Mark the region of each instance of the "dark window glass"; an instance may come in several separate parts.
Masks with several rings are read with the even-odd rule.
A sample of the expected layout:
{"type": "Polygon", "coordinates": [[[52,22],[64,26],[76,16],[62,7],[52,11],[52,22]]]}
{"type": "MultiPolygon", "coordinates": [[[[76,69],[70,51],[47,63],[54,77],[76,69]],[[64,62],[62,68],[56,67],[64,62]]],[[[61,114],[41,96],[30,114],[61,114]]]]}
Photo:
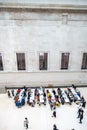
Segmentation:
{"type": "Polygon", "coordinates": [[[68,69],[69,59],[69,57],[70,53],[62,53],[61,60],[61,69],[68,69]]]}
{"type": "Polygon", "coordinates": [[[48,53],[40,53],[39,56],[39,69],[42,70],[47,70],[47,63],[48,57],[48,53]]]}
{"type": "Polygon", "coordinates": [[[0,70],[3,70],[3,66],[2,57],[1,52],[0,54],[0,70]]]}
{"type": "Polygon", "coordinates": [[[17,59],[17,66],[18,70],[25,70],[26,69],[25,64],[25,53],[16,53],[17,59]]]}
{"type": "Polygon", "coordinates": [[[87,69],[87,53],[83,53],[82,65],[81,69],[87,69]]]}

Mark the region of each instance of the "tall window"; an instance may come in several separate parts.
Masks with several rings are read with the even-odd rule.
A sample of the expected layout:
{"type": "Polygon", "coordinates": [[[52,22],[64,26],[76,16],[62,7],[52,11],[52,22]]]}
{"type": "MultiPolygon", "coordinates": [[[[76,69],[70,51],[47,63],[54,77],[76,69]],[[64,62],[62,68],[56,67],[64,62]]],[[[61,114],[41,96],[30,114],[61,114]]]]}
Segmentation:
{"type": "Polygon", "coordinates": [[[48,53],[40,53],[39,56],[39,69],[42,70],[47,70],[47,63],[48,57],[48,53]]]}
{"type": "Polygon", "coordinates": [[[25,70],[26,69],[25,62],[25,53],[16,53],[17,59],[17,66],[18,70],[25,70]]]}
{"type": "Polygon", "coordinates": [[[68,69],[69,59],[69,57],[70,53],[62,53],[61,60],[61,69],[68,69]]]}
{"type": "Polygon", "coordinates": [[[81,69],[87,69],[87,53],[83,53],[82,65],[81,69]]]}
{"type": "Polygon", "coordinates": [[[2,57],[1,52],[0,54],[0,70],[3,70],[3,66],[2,57]]]}
{"type": "Polygon", "coordinates": [[[62,22],[63,24],[67,24],[68,20],[68,14],[64,13],[62,16],[62,22]]]}

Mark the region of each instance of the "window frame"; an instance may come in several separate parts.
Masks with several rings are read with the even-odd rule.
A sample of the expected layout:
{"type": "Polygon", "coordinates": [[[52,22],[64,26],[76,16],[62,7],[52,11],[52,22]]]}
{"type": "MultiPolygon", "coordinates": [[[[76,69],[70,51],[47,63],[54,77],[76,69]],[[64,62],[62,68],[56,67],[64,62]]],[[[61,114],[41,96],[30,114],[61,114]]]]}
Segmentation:
{"type": "MultiPolygon", "coordinates": [[[[68,70],[69,69],[70,59],[70,52],[61,52],[61,66],[61,70],[68,70]],[[62,62],[63,58],[62,60],[63,55],[62,57],[63,54],[68,54],[68,64],[66,65],[62,64],[65,62],[63,60],[62,62]],[[65,66],[65,67],[64,68],[64,66],[65,66]]],[[[67,63],[65,63],[65,64],[66,64],[67,63]]]]}
{"type": "Polygon", "coordinates": [[[82,59],[81,70],[87,70],[87,52],[83,52],[82,57],[82,59]],[[86,59],[85,57],[86,61],[84,61],[84,60],[84,54],[86,54],[86,59]]]}
{"type": "Polygon", "coordinates": [[[48,65],[49,61],[48,63],[49,57],[48,59],[49,53],[44,51],[39,51],[38,54],[38,65],[39,71],[47,71],[48,69],[48,65]],[[47,62],[46,69],[40,69],[40,53],[44,53],[42,54],[47,53],[47,62]]]}
{"type": "Polygon", "coordinates": [[[20,51],[22,52],[16,52],[15,56],[16,54],[16,65],[17,71],[26,71],[26,52],[24,52],[20,51]],[[18,66],[17,55],[19,53],[21,54],[24,53],[25,60],[24,58],[25,61],[25,64],[24,69],[18,69],[18,66]]]}
{"type": "Polygon", "coordinates": [[[4,53],[0,52],[2,64],[2,69],[0,69],[0,73],[2,71],[4,71],[4,65],[3,54],[4,53]]]}

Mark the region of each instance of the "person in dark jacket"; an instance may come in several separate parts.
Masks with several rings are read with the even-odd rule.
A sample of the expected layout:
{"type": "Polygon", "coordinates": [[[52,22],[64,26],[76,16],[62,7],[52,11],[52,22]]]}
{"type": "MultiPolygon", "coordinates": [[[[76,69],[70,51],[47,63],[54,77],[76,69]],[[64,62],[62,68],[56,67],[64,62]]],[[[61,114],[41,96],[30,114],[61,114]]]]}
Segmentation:
{"type": "Polygon", "coordinates": [[[11,98],[11,95],[9,89],[7,92],[9,98],[11,98]]]}
{"type": "Polygon", "coordinates": [[[82,108],[80,111],[80,115],[79,119],[80,117],[80,122],[78,123],[82,123],[83,115],[84,112],[82,108]]]}
{"type": "Polygon", "coordinates": [[[86,108],[85,107],[86,105],[86,102],[83,96],[81,98],[82,107],[86,108]]]}
{"type": "Polygon", "coordinates": [[[80,106],[78,110],[78,117],[76,118],[80,118],[80,113],[82,109],[82,106],[80,106]]]}
{"type": "Polygon", "coordinates": [[[53,130],[58,130],[56,125],[54,123],[53,128],[53,130]]]}
{"type": "Polygon", "coordinates": [[[53,113],[54,114],[51,116],[56,118],[56,111],[53,111],[53,113]]]}

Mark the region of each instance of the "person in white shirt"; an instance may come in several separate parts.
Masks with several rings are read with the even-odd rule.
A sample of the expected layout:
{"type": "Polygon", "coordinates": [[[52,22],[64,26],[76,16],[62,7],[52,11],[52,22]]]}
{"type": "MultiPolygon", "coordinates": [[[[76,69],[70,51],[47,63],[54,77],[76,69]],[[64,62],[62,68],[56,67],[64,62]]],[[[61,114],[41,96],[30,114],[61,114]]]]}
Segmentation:
{"type": "Polygon", "coordinates": [[[24,121],[24,126],[27,130],[28,128],[28,126],[29,122],[27,116],[24,121]]]}

